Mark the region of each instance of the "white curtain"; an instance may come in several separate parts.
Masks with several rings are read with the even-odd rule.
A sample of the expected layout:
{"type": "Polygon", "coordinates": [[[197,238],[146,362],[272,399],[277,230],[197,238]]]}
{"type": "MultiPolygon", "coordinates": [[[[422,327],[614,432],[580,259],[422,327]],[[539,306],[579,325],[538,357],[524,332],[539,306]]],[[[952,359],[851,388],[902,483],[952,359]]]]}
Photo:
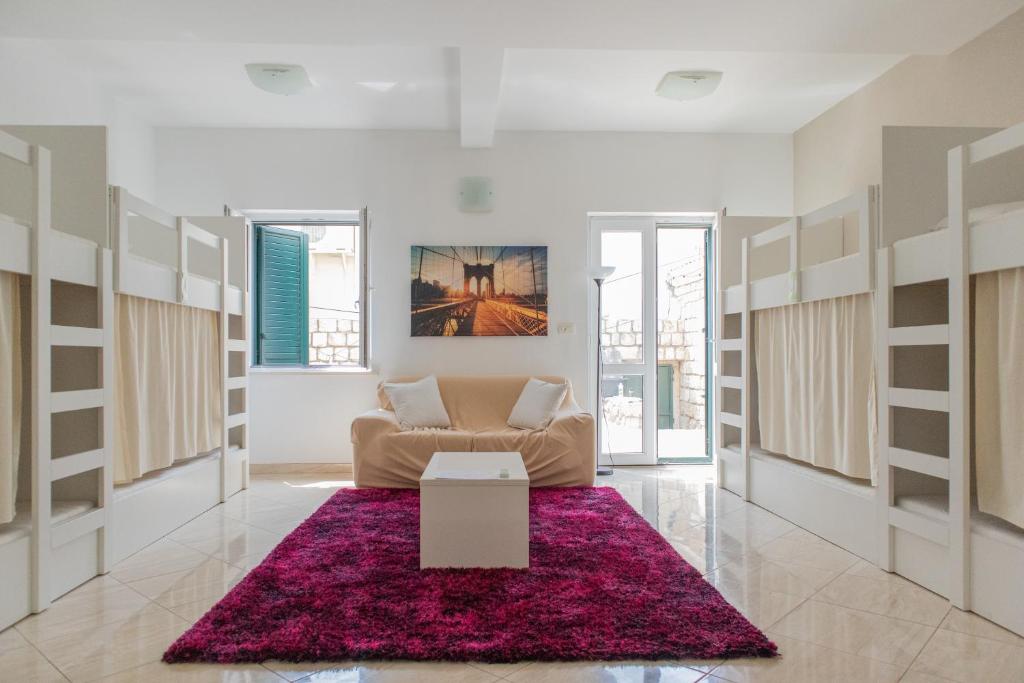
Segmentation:
{"type": "Polygon", "coordinates": [[[220,447],[221,408],[220,360],[218,314],[207,310],[118,294],[115,340],[116,374],[115,482],[122,483],[137,479],[148,472],[168,467],[174,463],[220,447]]]}
{"type": "Polygon", "coordinates": [[[754,312],[754,339],[757,382],[758,414],[762,448],[855,478],[876,480],[877,442],[874,313],[873,294],[857,295],[762,310],[754,312]]]}
{"type": "Polygon", "coordinates": [[[1024,529],[1024,389],[1024,267],[977,275],[975,283],[974,328],[974,393],[974,426],[975,468],[978,507],[983,512],[997,516],[1024,529]]]}
{"type": "Polygon", "coordinates": [[[22,394],[21,322],[18,275],[3,271],[0,275],[0,523],[10,522],[14,516],[20,450],[22,394]]]}

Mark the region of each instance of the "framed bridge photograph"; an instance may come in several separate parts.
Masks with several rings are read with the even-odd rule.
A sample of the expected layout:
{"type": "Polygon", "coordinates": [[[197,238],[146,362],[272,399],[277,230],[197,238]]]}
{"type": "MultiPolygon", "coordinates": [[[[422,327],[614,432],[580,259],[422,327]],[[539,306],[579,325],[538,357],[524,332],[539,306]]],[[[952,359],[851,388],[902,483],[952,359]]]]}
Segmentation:
{"type": "Polygon", "coordinates": [[[425,246],[413,245],[411,251],[411,337],[461,336],[546,336],[548,332],[547,246],[425,246]]]}

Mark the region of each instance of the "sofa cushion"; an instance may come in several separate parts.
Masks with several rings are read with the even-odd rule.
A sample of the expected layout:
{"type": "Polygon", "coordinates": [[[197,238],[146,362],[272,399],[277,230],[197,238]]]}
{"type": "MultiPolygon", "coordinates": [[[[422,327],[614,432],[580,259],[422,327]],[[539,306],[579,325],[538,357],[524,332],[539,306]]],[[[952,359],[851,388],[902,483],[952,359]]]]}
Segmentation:
{"type": "Polygon", "coordinates": [[[568,388],[567,383],[553,383],[545,382],[536,378],[531,378],[524,387],[506,423],[513,428],[531,430],[546,428],[562,404],[568,388]]]}

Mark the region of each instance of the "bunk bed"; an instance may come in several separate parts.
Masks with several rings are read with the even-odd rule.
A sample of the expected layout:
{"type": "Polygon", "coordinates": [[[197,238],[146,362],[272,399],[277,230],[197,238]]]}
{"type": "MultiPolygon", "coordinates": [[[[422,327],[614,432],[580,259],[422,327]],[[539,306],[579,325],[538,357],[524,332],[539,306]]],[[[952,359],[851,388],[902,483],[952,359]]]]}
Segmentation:
{"type": "MultiPolygon", "coordinates": [[[[872,438],[874,377],[872,300],[875,283],[875,253],[878,213],[878,190],[873,186],[803,216],[761,220],[723,215],[719,216],[716,317],[718,366],[714,401],[719,485],[867,559],[874,559],[877,542],[872,529],[875,512],[875,487],[870,483],[874,451],[872,438]],[[769,345],[772,329],[790,324],[772,320],[779,313],[812,319],[829,305],[843,310],[836,314],[838,330],[850,330],[867,320],[868,328],[863,330],[861,354],[854,369],[859,376],[844,378],[837,372],[832,379],[850,386],[849,400],[864,403],[857,436],[858,440],[843,448],[859,462],[852,475],[838,464],[817,462],[812,444],[772,451],[762,448],[759,413],[767,417],[790,408],[785,401],[758,401],[758,393],[765,393],[768,383],[757,375],[758,333],[762,347],[769,345]],[[729,266],[728,257],[738,251],[740,261],[729,266]]],[[[772,442],[797,446],[779,430],[772,442]]],[[[785,378],[788,366],[771,379],[785,378]]]]}
{"type": "Polygon", "coordinates": [[[954,148],[948,152],[948,218],[934,230],[895,241],[878,253],[879,461],[880,470],[878,503],[879,564],[949,598],[955,606],[975,612],[1024,636],[1020,577],[1024,576],[1024,531],[1020,501],[1024,478],[1024,453],[1015,434],[1024,418],[1019,400],[1019,359],[1024,350],[1005,344],[1007,337],[1018,339],[1024,280],[1024,210],[1019,205],[981,206],[993,197],[978,197],[1001,183],[1020,193],[1020,163],[1024,162],[1024,123],[954,148]],[[932,352],[938,362],[922,364],[898,353],[911,346],[917,359],[932,352]],[[1013,283],[1000,300],[998,279],[1013,283]],[[937,415],[948,429],[927,429],[937,415]],[[927,315],[906,316],[908,309],[931,311],[927,315]],[[942,439],[921,438],[926,432],[940,432],[942,439]]]}
{"type": "Polygon", "coordinates": [[[248,416],[246,406],[249,329],[244,269],[244,220],[239,218],[190,218],[171,215],[119,187],[110,188],[114,286],[119,320],[114,343],[121,371],[117,377],[118,401],[115,463],[118,483],[114,492],[115,528],[114,559],[126,557],[248,486],[248,416]],[[140,410],[138,405],[166,400],[161,390],[152,395],[156,377],[135,377],[154,369],[154,359],[171,372],[184,372],[189,378],[185,410],[167,410],[163,404],[140,410]],[[182,327],[188,337],[174,353],[169,327],[179,336],[182,327]],[[163,355],[155,359],[137,346],[155,343],[163,355]],[[174,426],[170,415],[185,412],[189,424],[174,426]],[[238,243],[241,259],[232,260],[228,244],[238,243]],[[152,450],[166,451],[163,458],[153,458],[152,450]]]}
{"type": "Polygon", "coordinates": [[[0,629],[47,608],[51,601],[248,486],[247,409],[248,331],[245,222],[240,217],[174,217],[114,186],[98,201],[95,192],[106,189],[106,158],[69,154],[80,142],[104,141],[102,131],[87,127],[39,127],[25,130],[25,139],[0,131],[0,311],[0,467],[0,572],[6,587],[0,594],[0,629]],[[180,463],[148,465],[132,473],[127,483],[114,485],[126,451],[118,446],[126,400],[117,400],[123,384],[117,369],[134,363],[123,337],[125,299],[145,300],[161,306],[184,307],[214,317],[207,339],[217,360],[207,369],[192,367],[196,379],[208,378],[218,418],[216,433],[207,436],[212,448],[180,463]],[[73,183],[84,191],[54,200],[50,186],[73,183]],[[52,213],[74,234],[51,229],[52,213]],[[52,155],[40,138],[57,144],[52,155]],[[83,165],[90,168],[89,178],[82,178],[83,165]]]}
{"type": "MultiPolygon", "coordinates": [[[[111,474],[113,313],[111,252],[95,243],[51,229],[51,160],[49,150],[0,131],[0,152],[8,181],[17,174],[29,176],[31,205],[11,211],[19,217],[0,216],[0,269],[12,288],[20,290],[22,281],[30,284],[28,297],[12,294],[4,298],[5,314],[13,323],[10,337],[1,349],[14,369],[24,364],[23,375],[31,377],[31,400],[21,400],[22,385],[4,387],[15,394],[7,405],[19,405],[30,421],[28,449],[21,449],[21,460],[30,459],[30,486],[15,499],[12,489],[4,492],[16,504],[6,512],[7,523],[0,525],[0,576],[4,577],[4,590],[0,592],[0,630],[32,612],[42,611],[56,598],[98,574],[108,571],[114,558],[111,533],[113,484],[111,474]],[[63,363],[62,350],[83,349],[93,356],[86,364],[86,385],[68,389],[66,373],[53,373],[53,363],[63,363]],[[91,311],[68,312],[70,304],[50,295],[65,286],[89,288],[91,311]],[[91,431],[94,443],[75,446],[77,439],[91,431]],[[66,324],[84,317],[94,324],[66,324]],[[69,492],[86,492],[82,499],[69,497],[69,492]],[[27,299],[29,311],[16,310],[27,299]],[[63,419],[78,414],[78,422],[63,419]],[[29,342],[20,346],[18,337],[29,342]]],[[[0,458],[18,458],[21,435],[7,434],[0,458]]],[[[21,420],[9,414],[4,424],[16,432],[21,420]]],[[[17,481],[17,461],[1,463],[14,471],[8,485],[17,481]]]]}

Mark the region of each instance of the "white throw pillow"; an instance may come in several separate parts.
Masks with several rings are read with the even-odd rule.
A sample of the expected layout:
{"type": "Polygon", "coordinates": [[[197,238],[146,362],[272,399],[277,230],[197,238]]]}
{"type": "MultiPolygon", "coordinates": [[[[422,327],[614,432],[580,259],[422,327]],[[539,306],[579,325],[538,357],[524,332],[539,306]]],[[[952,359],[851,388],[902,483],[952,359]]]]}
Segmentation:
{"type": "Polygon", "coordinates": [[[383,388],[403,429],[430,428],[451,428],[451,423],[441,397],[436,377],[429,376],[415,382],[407,383],[384,383],[383,388]]]}
{"type": "Polygon", "coordinates": [[[530,430],[547,428],[565,398],[568,388],[566,383],[557,384],[545,382],[535,378],[531,378],[524,387],[519,398],[512,411],[507,423],[511,427],[530,430]]]}

